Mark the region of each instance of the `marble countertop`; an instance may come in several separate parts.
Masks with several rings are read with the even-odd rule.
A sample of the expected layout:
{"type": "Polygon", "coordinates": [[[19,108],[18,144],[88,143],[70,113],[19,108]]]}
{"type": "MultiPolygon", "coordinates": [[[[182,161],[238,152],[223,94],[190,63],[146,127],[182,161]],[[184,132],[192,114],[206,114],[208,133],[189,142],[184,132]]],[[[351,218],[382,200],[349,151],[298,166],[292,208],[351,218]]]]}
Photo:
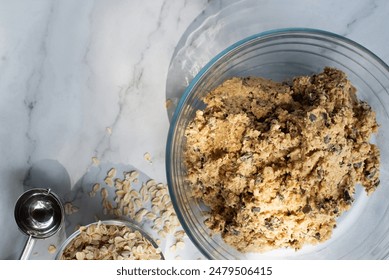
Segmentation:
{"type": "MultiPolygon", "coordinates": [[[[198,39],[193,34],[200,36],[198,30],[208,24],[213,26],[212,33],[207,34],[217,41],[228,18],[221,12],[230,9],[248,9],[257,16],[252,18],[256,32],[283,27],[306,27],[322,29],[348,37],[369,49],[385,62],[389,64],[389,30],[389,2],[384,0],[328,1],[293,0],[289,1],[230,1],[212,0],[208,1],[160,0],[146,1],[132,0],[98,1],[0,0],[0,151],[0,220],[2,231],[2,238],[0,242],[0,259],[17,259],[27,238],[18,229],[13,216],[14,202],[27,187],[51,187],[66,201],[68,193],[84,183],[83,179],[96,165],[103,172],[114,166],[123,170],[138,169],[146,178],[152,178],[159,182],[166,183],[165,166],[165,146],[172,107],[166,107],[166,99],[172,99],[173,108],[179,96],[166,90],[170,64],[180,46],[189,46],[198,39]],[[152,160],[144,156],[147,152],[152,160]]],[[[233,42],[248,35],[253,29],[248,30],[238,24],[235,30],[212,49],[193,68],[192,76],[213,56],[233,42]]],[[[47,251],[48,244],[60,244],[62,238],[55,237],[38,244],[30,258],[50,259],[54,256],[47,251]]],[[[180,254],[182,258],[195,259],[203,257],[188,239],[187,245],[180,254]]],[[[175,258],[178,253],[172,254],[167,253],[167,258],[175,258]]]]}

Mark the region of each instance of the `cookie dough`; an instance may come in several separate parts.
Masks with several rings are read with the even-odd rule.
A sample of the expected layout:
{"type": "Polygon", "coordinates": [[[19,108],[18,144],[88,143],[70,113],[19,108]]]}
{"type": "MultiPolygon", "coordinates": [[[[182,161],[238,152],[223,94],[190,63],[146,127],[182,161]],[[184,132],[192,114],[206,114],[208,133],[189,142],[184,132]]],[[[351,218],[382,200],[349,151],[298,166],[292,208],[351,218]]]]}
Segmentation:
{"type": "Polygon", "coordinates": [[[329,239],[336,224],[336,218],[351,207],[356,184],[360,183],[369,195],[375,190],[379,183],[379,149],[368,140],[378,129],[375,114],[367,103],[357,99],[356,90],[342,71],[332,68],[326,68],[317,75],[296,77],[291,84],[276,82],[258,77],[236,78],[229,79],[204,97],[206,109],[197,111],[195,118],[186,129],[186,144],[184,160],[187,170],[187,180],[196,199],[200,199],[210,209],[206,224],[214,233],[220,233],[225,242],[243,252],[261,252],[284,247],[299,249],[305,244],[316,244],[329,239]]]}

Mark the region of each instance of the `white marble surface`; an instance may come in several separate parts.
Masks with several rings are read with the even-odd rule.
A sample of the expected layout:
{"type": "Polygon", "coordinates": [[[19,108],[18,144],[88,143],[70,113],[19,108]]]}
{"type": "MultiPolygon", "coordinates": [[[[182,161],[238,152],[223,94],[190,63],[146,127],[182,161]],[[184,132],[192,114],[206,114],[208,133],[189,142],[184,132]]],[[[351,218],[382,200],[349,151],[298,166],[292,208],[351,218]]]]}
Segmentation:
{"type": "MultiPolygon", "coordinates": [[[[0,243],[0,259],[11,259],[18,258],[26,238],[18,230],[13,217],[14,203],[25,187],[49,185],[65,196],[92,167],[92,157],[97,157],[103,166],[118,165],[133,166],[148,176],[160,182],[166,182],[164,156],[169,120],[165,106],[167,81],[170,62],[182,35],[181,45],[192,43],[195,48],[198,37],[189,36],[207,21],[212,27],[206,38],[218,40],[218,30],[223,29],[228,18],[218,18],[222,11],[229,8],[232,4],[255,12],[258,22],[257,32],[283,27],[312,27],[334,32],[355,40],[389,63],[389,2],[385,0],[327,1],[294,0],[290,1],[206,1],[156,0],[56,1],[0,0],[0,137],[0,220],[2,235],[0,243]],[[152,165],[143,158],[145,152],[151,153],[152,165]]],[[[206,62],[206,58],[216,54],[240,36],[244,37],[248,31],[238,24],[232,35],[207,53],[196,66],[194,72],[206,62]]],[[[198,258],[201,254],[188,242],[183,258],[198,258]]],[[[36,249],[33,258],[53,258],[42,245],[36,249]]]]}

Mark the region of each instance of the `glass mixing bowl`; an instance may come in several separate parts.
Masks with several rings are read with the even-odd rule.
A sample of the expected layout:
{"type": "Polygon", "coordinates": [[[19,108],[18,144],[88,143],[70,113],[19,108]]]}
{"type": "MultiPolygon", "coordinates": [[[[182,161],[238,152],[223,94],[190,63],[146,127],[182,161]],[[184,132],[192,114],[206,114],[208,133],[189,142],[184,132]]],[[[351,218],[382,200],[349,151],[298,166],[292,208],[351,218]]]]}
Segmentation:
{"type": "Polygon", "coordinates": [[[183,227],[192,241],[208,259],[382,259],[389,258],[389,187],[388,183],[389,145],[388,137],[389,129],[389,67],[375,55],[360,45],[348,39],[335,34],[319,30],[294,28],[270,31],[251,36],[232,45],[213,58],[193,79],[182,96],[173,116],[167,140],[166,157],[167,178],[172,202],[183,227]],[[371,141],[379,146],[381,153],[380,187],[371,195],[367,196],[361,186],[357,186],[353,207],[337,220],[337,226],[330,240],[315,246],[306,245],[300,250],[280,249],[264,253],[255,253],[243,254],[226,244],[219,234],[213,235],[204,224],[205,217],[203,213],[207,208],[200,202],[192,198],[190,188],[185,182],[185,168],[183,160],[185,141],[184,130],[194,117],[197,110],[205,108],[202,98],[210,91],[232,76],[259,76],[277,81],[291,80],[294,76],[309,75],[321,72],[325,66],[335,67],[345,72],[353,85],[357,88],[358,98],[369,103],[376,113],[380,129],[371,141]]]}

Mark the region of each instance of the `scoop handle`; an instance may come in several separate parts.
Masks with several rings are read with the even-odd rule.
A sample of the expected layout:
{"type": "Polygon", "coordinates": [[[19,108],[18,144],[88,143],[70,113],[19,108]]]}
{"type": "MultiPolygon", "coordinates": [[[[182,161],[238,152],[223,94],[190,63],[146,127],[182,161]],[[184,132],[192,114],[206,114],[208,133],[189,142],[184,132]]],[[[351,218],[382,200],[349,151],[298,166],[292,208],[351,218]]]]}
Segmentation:
{"type": "Polygon", "coordinates": [[[21,255],[20,258],[20,260],[27,260],[29,257],[31,253],[35,243],[36,239],[29,235],[29,237],[25,245],[21,255]]]}

